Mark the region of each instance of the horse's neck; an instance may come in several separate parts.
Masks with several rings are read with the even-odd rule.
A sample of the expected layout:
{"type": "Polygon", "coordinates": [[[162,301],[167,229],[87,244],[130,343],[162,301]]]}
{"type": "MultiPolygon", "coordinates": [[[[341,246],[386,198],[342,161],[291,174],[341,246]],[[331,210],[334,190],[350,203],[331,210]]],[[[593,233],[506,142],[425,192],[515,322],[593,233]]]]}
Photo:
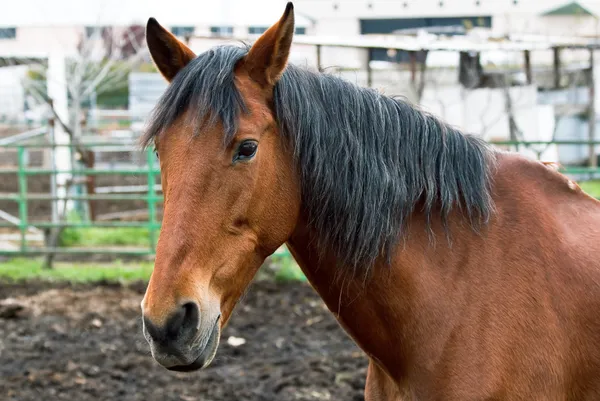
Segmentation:
{"type": "MultiPolygon", "coordinates": [[[[568,240],[575,244],[592,243],[600,236],[597,228],[600,221],[600,203],[583,194],[567,179],[539,163],[514,155],[501,155],[494,176],[495,213],[481,234],[474,232],[466,219],[453,214],[449,216],[450,248],[438,219],[432,219],[432,230],[436,233],[433,243],[429,237],[424,216],[413,215],[408,225],[410,229],[404,241],[399,241],[390,266],[383,261],[373,266],[367,280],[360,273],[353,277],[351,271],[336,266],[334,254],[326,252],[321,258],[315,237],[301,220],[289,243],[290,249],[312,285],[342,325],[367,354],[381,362],[391,376],[397,379],[409,377],[413,380],[428,376],[444,354],[465,312],[473,305],[474,299],[480,300],[478,307],[486,313],[493,309],[489,300],[507,300],[515,289],[498,283],[508,282],[521,287],[521,291],[536,294],[545,286],[534,286],[530,277],[546,277],[538,273],[545,269],[560,270],[555,260],[562,260],[554,241],[542,241],[549,236],[561,239],[560,244],[568,240]],[[577,239],[572,232],[566,238],[563,228],[569,225],[578,226],[577,239]],[[524,255],[529,262],[523,264],[524,255]]],[[[594,264],[591,256],[584,264],[594,264]]]]}
{"type": "Polygon", "coordinates": [[[391,265],[387,265],[384,261],[375,265],[367,278],[359,272],[355,276],[348,270],[336,266],[334,256],[326,254],[319,257],[319,250],[314,246],[317,242],[307,229],[299,229],[287,244],[310,282],[343,327],[369,356],[379,361],[393,377],[404,376],[404,363],[418,345],[418,337],[429,336],[445,332],[442,326],[448,326],[447,314],[439,308],[438,297],[444,298],[449,291],[447,277],[458,264],[448,250],[446,239],[443,235],[437,235],[436,252],[427,251],[431,244],[423,221],[411,221],[414,231],[423,233],[407,237],[406,243],[400,244],[391,265]],[[440,309],[435,314],[426,316],[420,313],[429,307],[440,309]]]}

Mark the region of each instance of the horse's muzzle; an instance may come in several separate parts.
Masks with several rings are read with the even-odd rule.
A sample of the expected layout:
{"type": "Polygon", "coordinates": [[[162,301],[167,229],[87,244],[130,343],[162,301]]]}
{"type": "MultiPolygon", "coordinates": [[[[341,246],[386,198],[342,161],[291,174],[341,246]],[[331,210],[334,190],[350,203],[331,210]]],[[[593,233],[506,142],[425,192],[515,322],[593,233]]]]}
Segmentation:
{"type": "Polygon", "coordinates": [[[201,369],[207,367],[212,361],[217,351],[220,335],[219,324],[219,319],[217,319],[206,343],[204,347],[197,358],[191,364],[176,365],[167,367],[168,370],[183,372],[189,372],[201,369]]]}
{"type": "Polygon", "coordinates": [[[208,366],[214,357],[219,343],[220,330],[219,321],[221,316],[211,319],[211,323],[207,324],[206,319],[201,319],[199,306],[193,302],[188,302],[183,305],[167,319],[163,325],[156,325],[144,315],[143,322],[143,333],[150,346],[154,359],[165,368],[176,371],[192,371],[208,366]]]}

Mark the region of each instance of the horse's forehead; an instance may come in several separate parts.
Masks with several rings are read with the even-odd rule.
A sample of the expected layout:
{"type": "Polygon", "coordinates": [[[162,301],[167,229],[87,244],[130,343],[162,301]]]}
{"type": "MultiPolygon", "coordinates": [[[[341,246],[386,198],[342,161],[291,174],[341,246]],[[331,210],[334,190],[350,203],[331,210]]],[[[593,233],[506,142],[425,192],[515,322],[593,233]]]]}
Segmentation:
{"type": "Polygon", "coordinates": [[[236,74],[236,86],[244,100],[244,103],[250,113],[241,113],[240,117],[243,125],[248,124],[257,124],[262,125],[265,119],[270,120],[272,119],[272,112],[269,106],[269,101],[272,96],[269,92],[251,79],[247,74],[244,73],[236,74]]]}
{"type": "Polygon", "coordinates": [[[265,89],[252,79],[244,69],[237,68],[235,72],[235,77],[236,87],[244,99],[245,102],[250,103],[257,103],[266,105],[266,101],[269,96],[269,91],[265,89]]]}
{"type": "Polygon", "coordinates": [[[188,107],[170,126],[166,127],[159,137],[155,138],[156,147],[160,150],[165,157],[169,154],[172,154],[184,161],[189,157],[190,152],[208,151],[213,152],[222,148],[224,129],[222,123],[218,121],[214,124],[206,124],[209,117],[205,117],[203,121],[197,119],[198,111],[193,107],[188,107]]]}

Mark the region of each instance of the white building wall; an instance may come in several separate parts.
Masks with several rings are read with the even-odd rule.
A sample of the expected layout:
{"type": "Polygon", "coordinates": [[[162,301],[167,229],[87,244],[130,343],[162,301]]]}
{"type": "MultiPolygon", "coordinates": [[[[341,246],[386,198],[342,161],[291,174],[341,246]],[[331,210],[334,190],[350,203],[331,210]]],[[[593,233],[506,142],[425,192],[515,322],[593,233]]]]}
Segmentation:
{"type": "Polygon", "coordinates": [[[23,26],[16,29],[16,38],[12,39],[0,39],[0,55],[17,57],[21,56],[46,55],[57,51],[63,53],[72,54],[77,50],[77,45],[85,32],[82,27],[49,26],[23,26]]]}
{"type": "Polygon", "coordinates": [[[492,24],[494,33],[501,35],[511,33],[525,33],[541,35],[558,36],[564,35],[569,36],[597,36],[600,32],[600,21],[596,18],[592,16],[541,16],[536,14],[518,13],[498,13],[493,16],[492,24]]]}
{"type": "Polygon", "coordinates": [[[20,84],[27,71],[27,67],[23,66],[14,66],[10,67],[0,68],[0,120],[12,120],[22,114],[25,103],[25,95],[23,86],[20,84]]]}
{"type": "MultiPolygon", "coordinates": [[[[495,35],[520,34],[586,36],[600,36],[600,19],[589,16],[563,16],[545,17],[540,14],[566,4],[570,0],[547,0],[543,1],[525,0],[501,0],[480,0],[478,6],[475,0],[295,0],[296,10],[316,20],[315,34],[355,35],[360,33],[360,19],[424,18],[492,16],[492,31],[495,35]]],[[[346,60],[349,66],[355,67],[364,63],[364,52],[348,49],[337,49],[325,48],[323,54],[323,66],[339,65],[339,60],[346,60]]],[[[518,53],[482,54],[483,63],[489,60],[495,64],[513,65],[522,63],[522,54],[518,53]]],[[[532,63],[548,64],[552,62],[552,52],[537,52],[533,56],[532,63]]],[[[600,15],[600,0],[584,0],[578,2],[592,12],[600,15]]],[[[429,62],[435,65],[446,65],[453,59],[441,54],[429,58],[429,62]]],[[[587,56],[566,51],[563,58],[564,62],[583,60],[587,56]]]]}
{"type": "MultiPolygon", "coordinates": [[[[459,86],[450,86],[441,88],[429,88],[424,91],[421,107],[449,123],[465,131],[480,136],[487,141],[500,140],[509,140],[509,116],[506,110],[506,94],[503,88],[495,89],[487,88],[468,90],[459,86]]],[[[509,88],[509,93],[512,103],[514,119],[523,140],[534,140],[551,141],[554,131],[554,108],[550,105],[538,105],[537,98],[538,94],[536,85],[509,88]]],[[[545,161],[557,162],[559,158],[558,149],[554,146],[542,147],[541,159],[545,161]]],[[[535,151],[521,148],[521,152],[533,158],[537,157],[535,151]]]]}
{"type": "MultiPolygon", "coordinates": [[[[572,0],[519,0],[515,1],[511,0],[480,0],[478,6],[475,0],[295,0],[296,11],[319,20],[323,18],[396,18],[435,17],[518,15],[540,15],[545,12],[566,4],[572,0]]],[[[579,0],[578,2],[592,12],[597,13],[600,9],[600,0],[579,0]]]]}
{"type": "MultiPolygon", "coordinates": [[[[342,66],[350,68],[365,68],[368,58],[364,49],[349,49],[328,47],[322,49],[322,67],[337,66],[342,66]]],[[[340,18],[330,17],[323,17],[314,25],[313,32],[317,35],[329,36],[342,35],[360,35],[360,22],[357,18],[345,17],[340,18]]]]}

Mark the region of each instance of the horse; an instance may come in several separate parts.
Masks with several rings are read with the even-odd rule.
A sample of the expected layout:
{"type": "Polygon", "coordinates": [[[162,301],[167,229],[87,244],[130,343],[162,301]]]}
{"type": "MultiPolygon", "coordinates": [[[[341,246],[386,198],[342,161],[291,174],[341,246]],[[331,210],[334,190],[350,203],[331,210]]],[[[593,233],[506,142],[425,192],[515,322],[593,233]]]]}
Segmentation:
{"type": "Polygon", "coordinates": [[[188,372],[207,367],[217,352],[221,331],[264,260],[284,243],[337,321],[369,358],[365,400],[600,400],[600,204],[563,175],[540,162],[497,149],[405,101],[354,85],[340,78],[287,63],[294,35],[294,10],[289,2],[282,17],[250,46],[222,45],[197,55],[153,19],[147,23],[147,42],[152,60],[169,85],[153,111],[142,140],[144,146],[154,146],[159,159],[164,197],[164,215],[152,274],[142,302],[143,331],[155,360],[168,370],[188,372]]]}

